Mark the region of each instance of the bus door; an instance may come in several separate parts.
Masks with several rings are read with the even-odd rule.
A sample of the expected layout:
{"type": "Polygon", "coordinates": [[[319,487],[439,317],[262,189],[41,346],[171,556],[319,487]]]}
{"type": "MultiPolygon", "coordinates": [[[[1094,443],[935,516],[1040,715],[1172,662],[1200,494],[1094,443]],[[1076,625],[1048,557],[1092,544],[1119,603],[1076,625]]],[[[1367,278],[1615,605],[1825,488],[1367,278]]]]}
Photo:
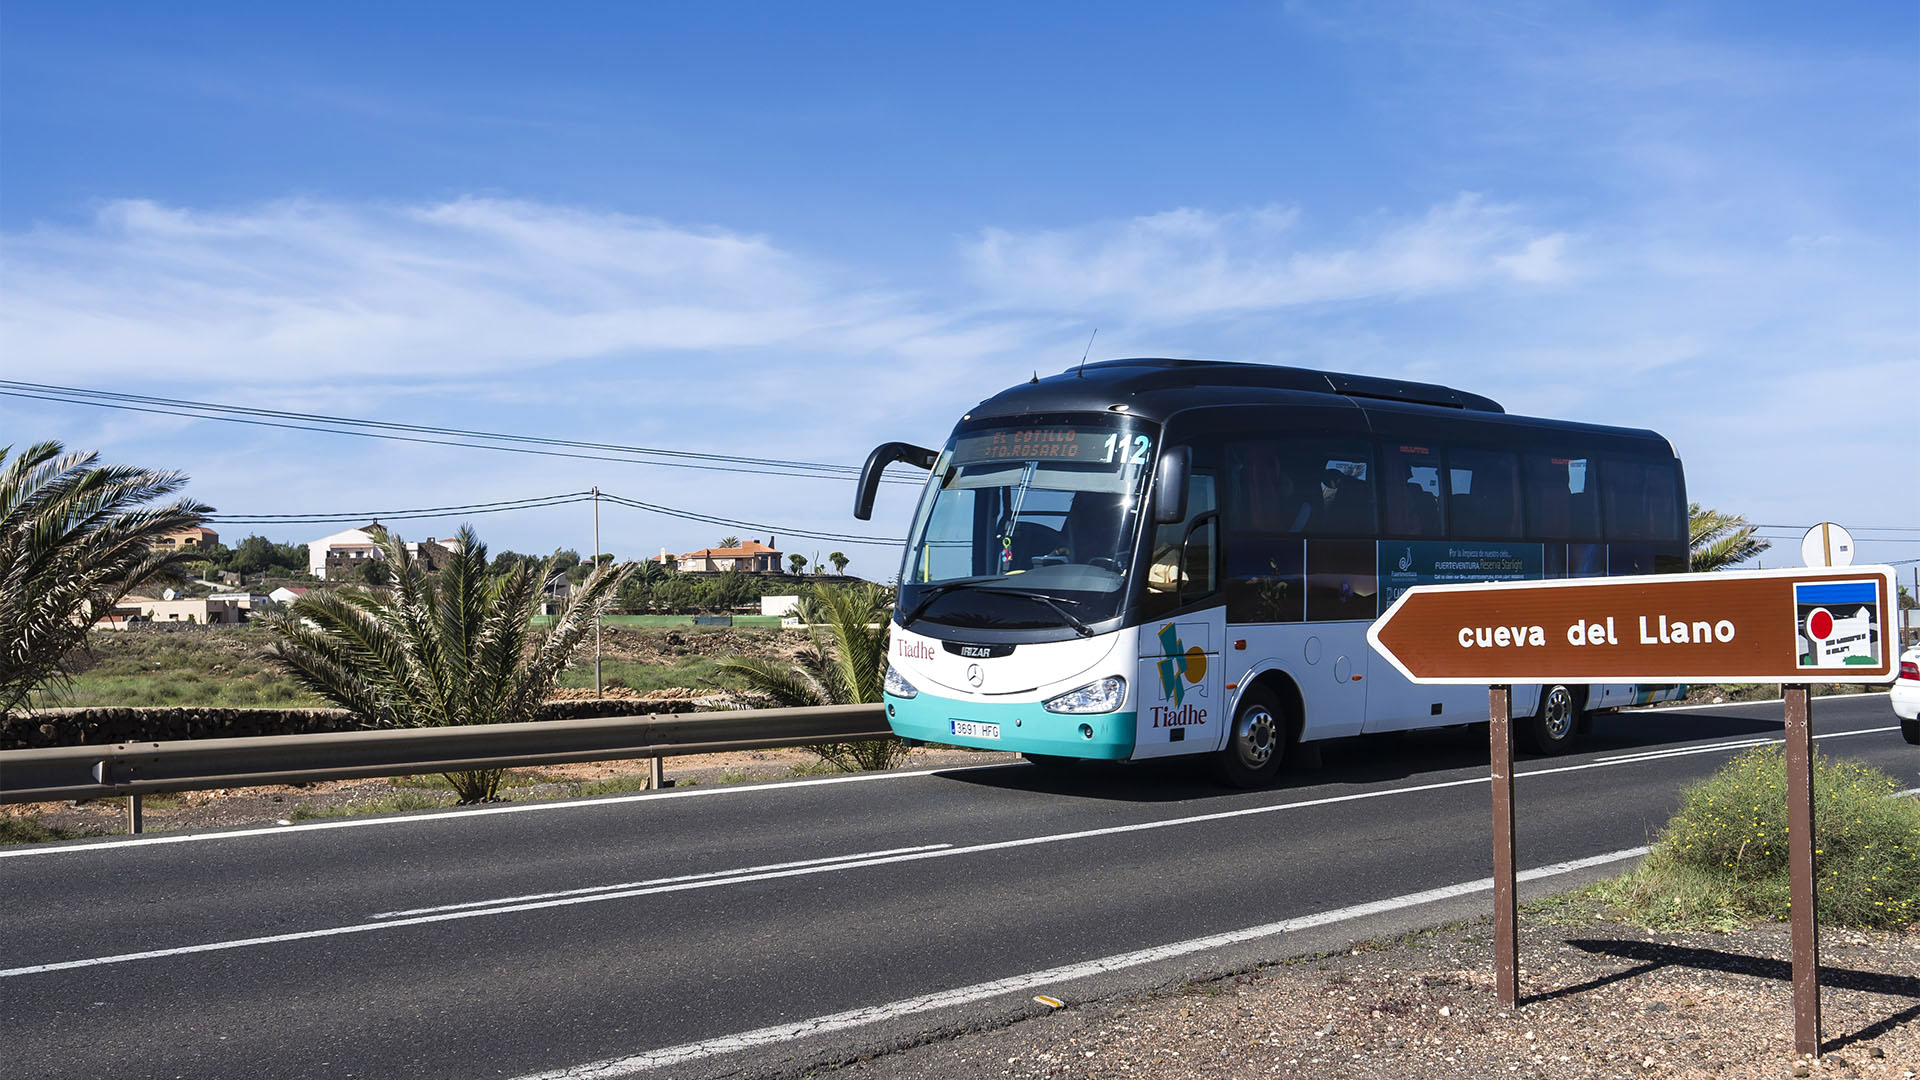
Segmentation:
{"type": "Polygon", "coordinates": [[[1219,519],[1214,476],[1197,470],[1189,477],[1187,519],[1177,524],[1157,526],[1151,549],[1139,635],[1139,661],[1135,681],[1138,712],[1134,759],[1211,751],[1220,747],[1227,724],[1221,654],[1226,633],[1226,612],[1220,587],[1219,519]]]}

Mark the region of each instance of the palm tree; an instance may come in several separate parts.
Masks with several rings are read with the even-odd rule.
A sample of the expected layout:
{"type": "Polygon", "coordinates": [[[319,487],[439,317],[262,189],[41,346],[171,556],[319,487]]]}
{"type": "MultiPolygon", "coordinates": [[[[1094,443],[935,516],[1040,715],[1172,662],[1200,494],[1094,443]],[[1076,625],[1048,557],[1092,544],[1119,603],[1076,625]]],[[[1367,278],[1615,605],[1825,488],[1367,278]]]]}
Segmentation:
{"type": "Polygon", "coordinates": [[[1770,547],[1770,541],[1755,535],[1756,526],[1748,524],[1743,516],[1704,508],[1696,503],[1689,503],[1689,524],[1690,568],[1692,572],[1706,572],[1724,569],[1745,561],[1770,547]]]}
{"type": "MultiPolygon", "coordinates": [[[[789,667],[768,660],[738,656],[723,658],[717,665],[720,674],[735,676],[745,687],[746,703],[791,707],[881,702],[884,682],[890,602],[887,591],[873,584],[847,587],[817,585],[803,600],[799,612],[808,625],[810,644],[789,667]]],[[[904,759],[908,748],[896,738],[845,743],[819,744],[808,748],[827,762],[845,771],[892,768],[904,759]]]]}
{"type": "Polygon", "coordinates": [[[734,535],[729,535],[721,538],[717,546],[721,548],[736,548],[740,546],[740,541],[738,537],[734,535]]]}
{"type": "MultiPolygon", "coordinates": [[[[370,727],[429,727],[533,721],[572,656],[635,565],[601,566],[574,590],[550,630],[540,637],[531,625],[547,587],[562,577],[551,558],[535,570],[521,563],[502,575],[491,574],[485,545],[465,526],[451,561],[431,576],[408,553],[400,537],[388,531],[378,539],[393,582],[388,590],[343,589],[311,592],[265,620],[279,638],[268,651],[304,686],[352,712],[370,727]]],[[[501,769],[446,774],[463,804],[497,799],[501,769]]]]}
{"type": "Polygon", "coordinates": [[[183,499],[155,507],[187,482],[185,475],[120,465],[97,465],[98,453],[66,452],[58,441],[35,444],[9,462],[12,446],[0,447],[0,718],[25,704],[34,690],[47,682],[67,680],[66,657],[85,644],[90,626],[143,584],[176,576],[178,567],[198,551],[153,550],[156,539],[201,523],[211,507],[183,499]]]}

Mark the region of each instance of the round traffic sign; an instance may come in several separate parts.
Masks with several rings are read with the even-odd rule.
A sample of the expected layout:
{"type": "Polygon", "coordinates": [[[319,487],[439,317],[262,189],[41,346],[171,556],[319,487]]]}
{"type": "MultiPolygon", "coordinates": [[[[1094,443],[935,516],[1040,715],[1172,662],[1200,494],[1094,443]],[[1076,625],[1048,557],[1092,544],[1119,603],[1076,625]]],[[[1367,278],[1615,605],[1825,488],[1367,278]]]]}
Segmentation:
{"type": "Polygon", "coordinates": [[[1802,540],[1801,551],[1804,565],[1810,567],[1847,566],[1852,564],[1854,557],[1854,540],[1847,530],[1835,523],[1823,522],[1808,530],[1802,540]]]}
{"type": "Polygon", "coordinates": [[[1816,608],[1810,614],[1807,621],[1807,627],[1809,636],[1816,640],[1824,640],[1831,636],[1833,630],[1834,620],[1830,612],[1823,608],[1816,608]]]}

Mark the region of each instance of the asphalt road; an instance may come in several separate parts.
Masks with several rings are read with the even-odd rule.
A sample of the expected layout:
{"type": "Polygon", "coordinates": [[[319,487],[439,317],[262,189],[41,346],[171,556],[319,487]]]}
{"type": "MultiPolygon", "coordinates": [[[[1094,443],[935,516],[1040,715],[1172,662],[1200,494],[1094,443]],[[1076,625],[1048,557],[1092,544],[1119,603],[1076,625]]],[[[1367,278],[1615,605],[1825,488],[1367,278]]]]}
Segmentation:
{"type": "MultiPolygon", "coordinates": [[[[1046,772],[1026,765],[664,792],[632,797],[0,851],[1,1071],[12,1077],[774,1076],[1029,1014],[1042,993],[1069,1000],[1137,991],[1489,909],[1490,842],[1484,731],[1467,729],[1333,743],[1319,769],[1296,769],[1262,793],[1223,793],[1178,764],[1046,772]]],[[[1516,789],[1521,868],[1612,856],[1533,881],[1534,893],[1617,871],[1672,812],[1679,788],[1782,727],[1779,703],[1603,716],[1581,754],[1521,761],[1516,789]]],[[[1813,722],[1824,752],[1866,761],[1920,787],[1920,749],[1902,742],[1885,695],[1816,699],[1813,722]]]]}

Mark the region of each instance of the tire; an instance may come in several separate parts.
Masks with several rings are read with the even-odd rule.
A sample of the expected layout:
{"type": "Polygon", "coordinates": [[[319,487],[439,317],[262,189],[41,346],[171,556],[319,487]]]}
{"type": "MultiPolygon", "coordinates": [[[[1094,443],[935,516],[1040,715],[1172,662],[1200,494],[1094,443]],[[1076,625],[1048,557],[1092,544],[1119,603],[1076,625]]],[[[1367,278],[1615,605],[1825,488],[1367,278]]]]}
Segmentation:
{"type": "Polygon", "coordinates": [[[1228,734],[1226,746],[1214,757],[1214,772],[1221,783],[1235,788],[1252,789],[1266,786],[1277,775],[1285,757],[1289,734],[1288,715],[1274,694],[1263,687],[1254,686],[1243,694],[1228,734]]]}
{"type": "Polygon", "coordinates": [[[1557,755],[1569,751],[1577,740],[1585,720],[1583,701],[1584,692],[1578,687],[1555,684],[1543,687],[1537,712],[1529,717],[1518,719],[1516,723],[1516,740],[1525,750],[1542,755],[1557,755]]]}
{"type": "Polygon", "coordinates": [[[1910,719],[1903,719],[1901,721],[1901,728],[1903,737],[1908,744],[1920,745],[1920,718],[1910,719]]]}
{"type": "Polygon", "coordinates": [[[1063,756],[1029,753],[1023,753],[1023,757],[1031,764],[1046,771],[1059,771],[1078,765],[1081,759],[1063,756]]]}

